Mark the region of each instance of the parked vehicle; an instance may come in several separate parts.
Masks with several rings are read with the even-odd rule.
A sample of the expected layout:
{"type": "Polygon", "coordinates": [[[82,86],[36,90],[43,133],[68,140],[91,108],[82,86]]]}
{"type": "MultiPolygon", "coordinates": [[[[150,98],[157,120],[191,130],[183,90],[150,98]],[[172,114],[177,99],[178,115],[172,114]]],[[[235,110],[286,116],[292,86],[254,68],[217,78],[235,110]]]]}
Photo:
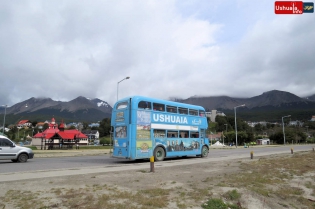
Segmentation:
{"type": "Polygon", "coordinates": [[[19,146],[18,146],[13,142],[11,140],[4,136],[0,136],[0,160],[10,160],[13,162],[27,162],[28,159],[32,159],[34,157],[34,153],[33,152],[30,148],[19,146]]]}

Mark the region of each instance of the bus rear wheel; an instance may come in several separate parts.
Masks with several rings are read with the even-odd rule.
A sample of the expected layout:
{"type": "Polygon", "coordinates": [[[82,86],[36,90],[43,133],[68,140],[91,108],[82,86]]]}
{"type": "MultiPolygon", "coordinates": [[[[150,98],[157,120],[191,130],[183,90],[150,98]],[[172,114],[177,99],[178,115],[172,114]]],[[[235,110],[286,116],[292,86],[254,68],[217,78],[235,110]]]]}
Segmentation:
{"type": "Polygon", "coordinates": [[[154,157],[155,161],[163,161],[165,157],[165,152],[163,148],[161,147],[157,147],[154,152],[154,157]]]}
{"type": "Polygon", "coordinates": [[[208,156],[209,150],[207,146],[203,146],[202,148],[201,157],[203,158],[208,156]]]}

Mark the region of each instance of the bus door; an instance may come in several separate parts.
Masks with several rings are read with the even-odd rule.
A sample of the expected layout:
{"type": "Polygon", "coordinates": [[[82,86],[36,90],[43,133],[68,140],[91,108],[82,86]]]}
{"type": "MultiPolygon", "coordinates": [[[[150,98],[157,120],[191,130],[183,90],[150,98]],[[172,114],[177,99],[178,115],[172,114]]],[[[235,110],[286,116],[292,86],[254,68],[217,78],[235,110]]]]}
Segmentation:
{"type": "Polygon", "coordinates": [[[114,129],[113,132],[113,140],[114,138],[113,147],[113,157],[126,158],[130,158],[130,129],[129,123],[130,113],[130,105],[129,101],[125,101],[117,104],[114,111],[113,110],[112,120],[112,124],[114,129]]]}
{"type": "Polygon", "coordinates": [[[201,147],[204,145],[209,145],[209,140],[206,136],[206,134],[205,129],[200,129],[200,139],[201,139],[200,143],[201,147]]]}

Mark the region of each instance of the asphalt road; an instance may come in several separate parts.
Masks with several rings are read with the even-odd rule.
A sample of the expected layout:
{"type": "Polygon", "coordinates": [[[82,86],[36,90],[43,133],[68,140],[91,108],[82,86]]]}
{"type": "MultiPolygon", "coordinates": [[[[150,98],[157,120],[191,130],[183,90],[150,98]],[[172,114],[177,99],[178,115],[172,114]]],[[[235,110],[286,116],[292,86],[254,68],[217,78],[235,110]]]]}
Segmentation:
{"type": "MultiPolygon", "coordinates": [[[[90,156],[63,157],[45,158],[36,158],[36,154],[34,159],[30,159],[27,163],[13,163],[10,161],[0,161],[0,174],[21,173],[27,172],[69,170],[96,168],[105,168],[109,169],[116,167],[120,167],[127,165],[139,166],[142,164],[147,164],[149,160],[139,161],[134,161],[112,158],[108,155],[90,156]]],[[[219,149],[210,149],[210,152],[207,158],[201,160],[213,161],[234,159],[241,158],[250,158],[250,152],[254,151],[254,158],[256,157],[275,154],[286,153],[290,154],[292,147],[294,152],[303,151],[311,151],[315,145],[297,145],[291,146],[273,146],[242,148],[242,147],[230,149],[231,148],[219,149]]],[[[188,164],[201,158],[187,156],[187,158],[175,158],[167,159],[162,162],[157,162],[162,164],[174,162],[179,163],[183,162],[188,164]]]]}

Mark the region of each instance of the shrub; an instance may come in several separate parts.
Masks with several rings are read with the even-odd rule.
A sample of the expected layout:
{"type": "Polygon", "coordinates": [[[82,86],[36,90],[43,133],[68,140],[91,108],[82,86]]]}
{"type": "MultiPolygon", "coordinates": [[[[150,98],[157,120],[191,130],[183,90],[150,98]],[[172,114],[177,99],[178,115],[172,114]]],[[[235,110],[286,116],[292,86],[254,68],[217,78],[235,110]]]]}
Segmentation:
{"type": "Polygon", "coordinates": [[[220,199],[213,198],[215,199],[211,199],[207,201],[207,202],[202,205],[202,208],[207,209],[228,209],[228,206],[220,199]]]}

